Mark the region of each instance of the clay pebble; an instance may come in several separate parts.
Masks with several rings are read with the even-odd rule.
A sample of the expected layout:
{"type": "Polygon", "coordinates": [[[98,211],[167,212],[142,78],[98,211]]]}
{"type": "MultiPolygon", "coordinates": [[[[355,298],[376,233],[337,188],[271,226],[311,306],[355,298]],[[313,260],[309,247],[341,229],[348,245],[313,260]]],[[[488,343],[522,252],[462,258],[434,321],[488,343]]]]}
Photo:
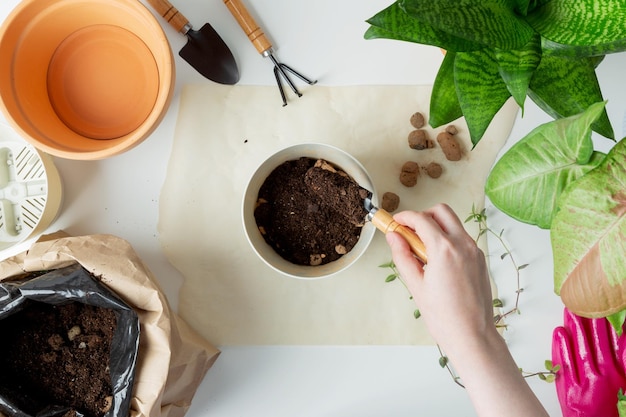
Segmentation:
{"type": "Polygon", "coordinates": [[[425,124],[425,119],[422,113],[420,112],[415,112],[410,118],[410,122],[412,126],[413,126],[417,129],[421,129],[425,124]]]}
{"type": "Polygon", "coordinates": [[[408,161],[403,164],[400,175],[400,181],[403,185],[407,187],[411,187],[415,186],[417,182],[417,178],[419,177],[419,167],[417,163],[412,161],[408,161]]]}
{"type": "Polygon", "coordinates": [[[437,135],[437,140],[446,158],[450,161],[459,161],[462,156],[462,151],[460,145],[454,136],[444,130],[437,135]]]}
{"type": "Polygon", "coordinates": [[[385,192],[382,197],[381,206],[383,209],[389,212],[393,212],[399,208],[400,197],[396,194],[392,192],[385,192]]]}
{"type": "Polygon", "coordinates": [[[409,133],[408,138],[409,147],[416,150],[422,150],[432,148],[434,147],[434,143],[428,136],[427,132],[422,129],[417,129],[409,133]]]}
{"type": "Polygon", "coordinates": [[[432,178],[438,178],[442,175],[443,169],[443,167],[439,164],[435,162],[431,162],[423,169],[426,171],[427,175],[431,177],[432,178]]]}

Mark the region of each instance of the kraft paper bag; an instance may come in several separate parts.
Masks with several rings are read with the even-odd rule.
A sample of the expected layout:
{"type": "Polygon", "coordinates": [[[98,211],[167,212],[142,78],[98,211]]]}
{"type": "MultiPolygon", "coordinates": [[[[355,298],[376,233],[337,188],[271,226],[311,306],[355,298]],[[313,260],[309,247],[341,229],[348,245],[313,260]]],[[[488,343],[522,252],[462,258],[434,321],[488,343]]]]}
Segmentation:
{"type": "Polygon", "coordinates": [[[111,235],[92,235],[77,237],[70,237],[61,232],[55,235],[44,236],[27,251],[0,262],[0,281],[26,273],[60,268],[77,263],[95,276],[101,277],[101,282],[114,292],[138,313],[140,325],[140,340],[133,395],[130,408],[130,417],[181,417],[185,414],[200,383],[221,352],[203,338],[190,327],[173,311],[153,275],[143,263],[127,241],[111,235]]]}

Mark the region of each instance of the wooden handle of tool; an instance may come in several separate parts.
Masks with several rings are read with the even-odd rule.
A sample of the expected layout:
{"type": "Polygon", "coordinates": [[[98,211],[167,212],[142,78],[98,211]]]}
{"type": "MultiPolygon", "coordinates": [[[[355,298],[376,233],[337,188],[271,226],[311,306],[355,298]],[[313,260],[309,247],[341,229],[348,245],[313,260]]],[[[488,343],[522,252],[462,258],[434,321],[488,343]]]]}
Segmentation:
{"type": "Polygon", "coordinates": [[[148,3],[176,30],[184,34],[186,31],[185,26],[189,24],[189,21],[167,0],[148,0],[148,3]]]}
{"type": "Polygon", "coordinates": [[[412,251],[418,258],[422,262],[426,265],[427,261],[426,249],[420,238],[410,229],[402,225],[395,221],[390,213],[383,209],[378,209],[373,216],[371,220],[375,227],[386,234],[387,232],[393,231],[401,235],[408,243],[412,251]]]}
{"type": "Polygon", "coordinates": [[[272,45],[265,35],[263,31],[256,22],[247,9],[241,0],[224,0],[224,3],[237,21],[249,39],[260,54],[263,54],[270,49],[271,49],[272,45]]]}

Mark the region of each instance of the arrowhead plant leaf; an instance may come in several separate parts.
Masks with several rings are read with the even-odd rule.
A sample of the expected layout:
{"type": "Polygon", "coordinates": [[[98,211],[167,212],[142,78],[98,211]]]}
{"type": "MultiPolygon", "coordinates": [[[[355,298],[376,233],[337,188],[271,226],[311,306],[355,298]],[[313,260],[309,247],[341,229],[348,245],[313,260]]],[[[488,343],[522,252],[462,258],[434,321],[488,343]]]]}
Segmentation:
{"type": "Polygon", "coordinates": [[[549,122],[536,128],[514,145],[498,161],[492,169],[486,182],[485,193],[496,207],[508,215],[520,221],[538,226],[545,229],[550,229],[556,211],[559,198],[566,186],[596,167],[606,157],[602,153],[594,152],[590,125],[597,119],[604,109],[604,102],[591,105],[585,112],[578,115],[549,122]]]}
{"type": "Polygon", "coordinates": [[[555,292],[560,295],[565,305],[576,314],[587,317],[604,317],[618,313],[626,308],[626,140],[622,139],[613,148],[599,166],[568,186],[563,193],[559,201],[559,208],[551,227],[551,239],[554,261],[554,284],[555,292]]]}

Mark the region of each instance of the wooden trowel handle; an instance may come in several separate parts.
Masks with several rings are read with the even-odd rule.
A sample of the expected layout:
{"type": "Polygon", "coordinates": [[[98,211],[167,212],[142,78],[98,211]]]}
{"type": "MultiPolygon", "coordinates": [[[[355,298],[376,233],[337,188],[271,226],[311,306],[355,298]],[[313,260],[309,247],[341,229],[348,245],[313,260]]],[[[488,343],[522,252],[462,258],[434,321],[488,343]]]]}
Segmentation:
{"type": "Polygon", "coordinates": [[[374,214],[371,220],[375,227],[386,234],[391,231],[393,231],[401,235],[408,243],[412,251],[420,261],[426,264],[427,262],[426,248],[420,238],[410,229],[402,225],[395,221],[390,213],[383,209],[378,209],[374,214]]]}
{"type": "Polygon", "coordinates": [[[272,45],[265,35],[263,31],[256,22],[247,9],[241,0],[224,0],[224,3],[241,27],[248,38],[260,54],[263,54],[272,48],[272,45]]]}
{"type": "Polygon", "coordinates": [[[187,20],[168,0],[148,0],[148,3],[176,30],[184,34],[186,33],[188,28],[184,28],[189,24],[188,18],[187,20]]]}

